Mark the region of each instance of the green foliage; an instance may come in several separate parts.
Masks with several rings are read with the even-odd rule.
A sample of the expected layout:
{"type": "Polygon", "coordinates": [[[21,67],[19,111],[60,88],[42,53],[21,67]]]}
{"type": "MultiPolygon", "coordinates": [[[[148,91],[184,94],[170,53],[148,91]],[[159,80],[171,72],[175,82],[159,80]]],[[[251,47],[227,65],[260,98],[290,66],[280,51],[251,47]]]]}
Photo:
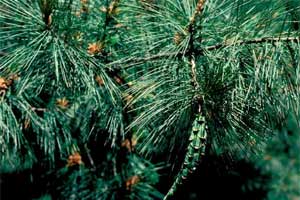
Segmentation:
{"type": "Polygon", "coordinates": [[[268,134],[268,123],[265,119],[264,109],[275,102],[280,89],[286,88],[289,83],[286,66],[288,63],[294,66],[290,57],[289,48],[296,49],[298,44],[284,41],[272,42],[254,42],[259,38],[265,38],[284,37],[296,35],[297,31],[291,31],[287,22],[283,20],[286,12],[283,5],[277,1],[263,2],[259,4],[254,1],[238,1],[234,2],[214,1],[205,2],[203,13],[195,24],[192,32],[187,30],[197,2],[193,1],[167,1],[163,4],[158,1],[145,8],[144,4],[138,3],[134,6],[131,2],[127,4],[129,16],[125,22],[130,22],[129,40],[134,53],[130,54],[130,58],[134,64],[132,68],[142,73],[136,73],[136,78],[141,80],[128,90],[136,96],[131,104],[136,105],[141,113],[133,122],[130,127],[136,128],[137,132],[145,133],[144,129],[150,128],[145,145],[153,144],[158,148],[175,149],[171,146],[182,137],[189,138],[182,132],[190,127],[195,105],[198,97],[205,99],[202,106],[211,128],[214,139],[219,147],[232,149],[235,144],[250,151],[248,143],[252,141],[259,143],[265,139],[264,132],[268,134]],[[193,87],[191,61],[191,55],[195,60],[195,77],[199,87],[193,87]],[[268,14],[277,12],[278,16],[274,16],[274,22],[280,29],[266,21],[268,14]],[[268,27],[259,29],[259,35],[257,31],[262,22],[268,27]],[[247,44],[248,39],[254,43],[247,44]],[[143,29],[137,28],[137,24],[143,29]]]}
{"type": "MultiPolygon", "coordinates": [[[[25,137],[21,132],[25,117],[33,130],[23,130],[23,132],[34,132],[36,137],[36,145],[53,161],[53,151],[58,150],[63,157],[69,154],[78,141],[74,141],[74,138],[83,139],[79,142],[85,143],[89,136],[107,128],[111,133],[111,137],[113,144],[118,134],[123,134],[122,113],[120,91],[115,82],[108,74],[108,69],[105,65],[105,58],[97,55],[103,51],[101,44],[103,38],[103,44],[110,38],[105,38],[106,32],[104,24],[107,17],[105,13],[86,10],[90,4],[86,5],[77,1],[50,1],[46,0],[40,1],[13,1],[1,0],[1,38],[6,38],[0,50],[6,53],[1,58],[1,64],[0,68],[1,76],[5,78],[11,74],[16,74],[20,77],[16,86],[16,91],[10,91],[14,89],[9,87],[1,102],[9,115],[2,116],[11,120],[3,120],[3,126],[9,127],[12,138],[22,138],[23,144],[20,140],[15,140],[14,151],[18,151],[31,136],[25,137]],[[104,82],[103,87],[97,87],[96,76],[104,82]],[[16,106],[16,110],[7,110],[12,101],[16,106]],[[96,49],[87,49],[89,45],[94,45],[96,49]],[[67,104],[61,107],[57,106],[59,102],[67,104]],[[22,116],[17,118],[17,112],[22,112],[22,116]],[[75,15],[81,10],[80,16],[75,15]],[[95,115],[92,122],[91,115],[95,115]],[[15,95],[18,101],[14,100],[15,95]]],[[[3,143],[11,144],[6,138],[3,143]]],[[[111,53],[107,47],[107,54],[111,53]]],[[[105,4],[101,3],[94,8],[105,4]]]]}
{"type": "Polygon", "coordinates": [[[238,158],[246,159],[260,154],[274,134],[274,124],[281,124],[290,110],[297,114],[299,110],[299,79],[300,75],[299,56],[299,16],[300,4],[294,0],[281,1],[275,0],[237,0],[233,1],[215,0],[74,0],[0,0],[0,153],[0,173],[11,173],[36,166],[47,169],[46,171],[57,176],[58,182],[52,184],[61,186],[56,190],[62,199],[145,199],[162,198],[153,186],[158,182],[157,167],[140,156],[145,156],[153,161],[171,161],[172,173],[180,171],[174,179],[176,187],[170,193],[175,194],[180,179],[186,176],[191,169],[195,170],[202,155],[221,154],[233,159],[238,158]],[[195,116],[200,117],[206,123],[195,125],[195,116]],[[177,168],[182,160],[188,163],[188,167],[177,168]],[[126,186],[127,181],[134,183],[132,189],[126,186]],[[196,134],[192,128],[200,129],[196,134]],[[179,152],[187,152],[185,157],[179,152]]]}
{"type": "Polygon", "coordinates": [[[95,171],[87,168],[83,165],[63,168],[59,171],[57,180],[64,180],[57,189],[63,199],[121,199],[119,198],[128,199],[148,199],[161,198],[161,194],[156,190],[154,189],[152,185],[158,183],[158,177],[156,171],[159,169],[148,162],[145,162],[140,158],[135,155],[127,155],[128,163],[126,164],[122,164],[120,173],[116,172],[118,171],[115,164],[109,160],[115,159],[113,155],[108,154],[104,164],[99,167],[102,171],[95,171]]]}
{"type": "MultiPolygon", "coordinates": [[[[122,76],[126,71],[118,65],[107,65],[113,61],[119,59],[125,46],[120,43],[122,39],[120,32],[123,28],[116,19],[119,1],[113,0],[105,0],[101,1],[91,0],[87,1],[73,0],[0,0],[0,36],[1,40],[0,49],[0,141],[1,145],[0,162],[0,173],[13,173],[27,169],[35,169],[31,172],[35,175],[36,168],[42,168],[45,174],[55,175],[57,170],[61,169],[57,175],[59,180],[63,180],[57,198],[76,199],[103,199],[122,198],[138,199],[141,195],[151,199],[160,195],[153,186],[158,180],[156,169],[147,161],[132,152],[131,144],[121,148],[122,142],[131,140],[130,134],[125,135],[124,127],[128,125],[131,115],[124,112],[123,107],[124,103],[123,99],[124,81],[122,76]],[[132,186],[132,191],[127,191],[125,183],[130,176],[138,177],[139,182],[132,186]],[[73,163],[78,170],[68,169],[72,166],[62,167],[69,156],[68,162],[75,162],[71,159],[75,153],[80,161],[73,163]],[[124,154],[122,158],[119,154],[124,151],[131,155],[124,154]],[[115,160],[115,164],[106,164],[110,160],[115,160]],[[103,159],[105,154],[109,155],[109,159],[103,159]]],[[[58,187],[59,183],[47,183],[48,188],[58,187]]]]}
{"type": "Polygon", "coordinates": [[[263,182],[259,180],[254,180],[246,187],[251,187],[252,189],[259,188],[264,188],[268,192],[267,199],[272,200],[279,200],[298,199],[300,196],[300,186],[299,182],[300,178],[300,160],[298,156],[300,149],[299,117],[294,115],[290,115],[286,123],[281,125],[280,129],[277,130],[274,137],[271,142],[267,145],[264,151],[264,155],[263,159],[255,160],[255,166],[261,170],[261,174],[269,178],[263,182]]]}
{"type": "MultiPolygon", "coordinates": [[[[263,2],[251,1],[171,1],[160,2],[142,1],[125,3],[129,17],[124,19],[124,23],[130,22],[130,27],[128,35],[132,51],[127,60],[131,61],[129,66],[131,70],[141,72],[135,74],[137,81],[135,85],[127,91],[135,97],[129,104],[137,107],[136,110],[140,113],[130,125],[145,142],[140,151],[151,155],[158,148],[165,154],[169,152],[180,152],[182,148],[187,146],[188,130],[191,125],[192,117],[200,107],[208,125],[208,139],[211,147],[207,151],[216,150],[220,152],[230,152],[229,157],[248,157],[261,152],[263,143],[268,140],[272,134],[272,122],[269,111],[279,113],[276,120],[281,121],[285,113],[286,106],[279,105],[282,99],[291,97],[299,99],[299,65],[297,61],[299,57],[299,32],[290,21],[291,15],[299,11],[299,7],[288,7],[284,2],[272,0],[263,2]],[[150,143],[154,148],[146,148],[150,143]]],[[[296,106],[289,101],[288,107],[296,106]]]]}

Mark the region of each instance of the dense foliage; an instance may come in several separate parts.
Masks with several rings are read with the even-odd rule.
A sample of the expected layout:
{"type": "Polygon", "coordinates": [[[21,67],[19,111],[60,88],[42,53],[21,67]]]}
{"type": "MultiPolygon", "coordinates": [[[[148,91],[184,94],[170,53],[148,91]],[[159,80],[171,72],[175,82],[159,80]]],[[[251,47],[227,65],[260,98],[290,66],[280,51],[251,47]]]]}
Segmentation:
{"type": "Polygon", "coordinates": [[[248,181],[248,183],[245,188],[252,190],[256,190],[262,187],[267,193],[267,199],[270,200],[298,199],[300,195],[300,186],[299,182],[300,178],[300,159],[298,155],[300,147],[299,118],[292,113],[285,122],[280,125],[274,137],[264,150],[263,159],[253,160],[256,167],[261,170],[261,175],[265,177],[264,179],[257,177],[253,180],[248,181]]]}
{"type": "MultiPolygon", "coordinates": [[[[12,174],[28,173],[30,177],[29,183],[38,189],[27,198],[63,199],[173,199],[188,182],[200,171],[202,163],[211,161],[214,156],[222,157],[225,163],[233,163],[239,160],[254,161],[254,165],[260,169],[262,177],[272,177],[263,180],[271,182],[264,186],[253,179],[253,185],[267,191],[268,199],[298,199],[299,162],[296,158],[299,148],[299,86],[300,3],[296,0],[235,0],[229,1],[217,0],[6,0],[0,0],[0,170],[5,184],[12,174]],[[283,131],[289,115],[293,116],[294,131],[283,131]],[[283,167],[287,162],[290,167],[290,174],[286,179],[283,167]],[[165,189],[164,182],[170,187],[165,189]]],[[[252,187],[250,182],[245,188],[252,187]]]]}

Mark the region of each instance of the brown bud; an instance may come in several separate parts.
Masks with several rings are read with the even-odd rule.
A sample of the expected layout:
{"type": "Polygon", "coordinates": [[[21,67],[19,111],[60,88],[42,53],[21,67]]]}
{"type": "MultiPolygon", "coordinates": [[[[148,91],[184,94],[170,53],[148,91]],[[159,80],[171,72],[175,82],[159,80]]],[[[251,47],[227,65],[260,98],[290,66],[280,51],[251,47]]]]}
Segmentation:
{"type": "Polygon", "coordinates": [[[115,76],[113,77],[115,81],[119,84],[122,84],[123,82],[121,78],[117,76],[115,76]]]}
{"type": "Polygon", "coordinates": [[[133,98],[133,96],[127,93],[123,93],[123,97],[126,102],[127,103],[131,102],[133,98]]]}
{"type": "Polygon", "coordinates": [[[131,141],[130,139],[126,139],[122,141],[121,146],[124,147],[130,152],[133,150],[134,150],[134,149],[137,144],[137,140],[136,136],[132,136],[131,141]]]}
{"type": "Polygon", "coordinates": [[[8,88],[7,81],[4,77],[0,77],[0,90],[6,90],[8,88]]]}
{"type": "Polygon", "coordinates": [[[65,98],[67,97],[62,97],[64,98],[57,99],[56,103],[60,108],[65,109],[69,106],[69,101],[65,98]]]}
{"type": "Polygon", "coordinates": [[[96,82],[100,85],[98,86],[103,86],[104,85],[104,81],[98,74],[95,78],[96,82]]]}
{"type": "Polygon", "coordinates": [[[129,190],[133,187],[132,186],[136,185],[139,181],[140,183],[140,177],[136,175],[133,176],[128,179],[127,178],[126,185],[126,189],[129,190]]]}
{"type": "Polygon", "coordinates": [[[92,43],[88,44],[88,53],[92,55],[94,55],[102,52],[102,51],[104,47],[103,43],[95,42],[96,43],[92,43]]]}
{"type": "Polygon", "coordinates": [[[177,32],[174,36],[173,40],[176,45],[179,45],[182,41],[183,37],[182,39],[182,34],[181,34],[177,32]]]}
{"type": "Polygon", "coordinates": [[[78,152],[75,152],[75,153],[71,155],[68,157],[67,166],[69,167],[71,166],[83,164],[81,156],[78,152]]]}
{"type": "Polygon", "coordinates": [[[51,13],[48,17],[47,21],[47,25],[50,26],[52,22],[52,15],[51,13]]]}
{"type": "Polygon", "coordinates": [[[30,126],[30,119],[28,118],[26,118],[24,122],[24,128],[25,130],[29,128],[30,126]]]}

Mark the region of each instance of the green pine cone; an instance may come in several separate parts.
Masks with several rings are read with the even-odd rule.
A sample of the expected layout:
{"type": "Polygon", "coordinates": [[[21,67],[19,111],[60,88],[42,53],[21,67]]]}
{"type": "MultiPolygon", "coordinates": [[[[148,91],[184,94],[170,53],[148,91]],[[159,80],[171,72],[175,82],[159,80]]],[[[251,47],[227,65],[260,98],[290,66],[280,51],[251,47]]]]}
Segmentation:
{"type": "Polygon", "coordinates": [[[197,166],[197,165],[200,160],[205,154],[206,143],[207,135],[206,125],[205,121],[205,117],[198,113],[194,121],[189,140],[189,144],[187,150],[186,156],[185,157],[184,162],[180,171],[178,174],[176,179],[168,192],[165,197],[164,200],[166,200],[173,196],[181,183],[187,178],[190,173],[192,173],[196,170],[197,166]]]}

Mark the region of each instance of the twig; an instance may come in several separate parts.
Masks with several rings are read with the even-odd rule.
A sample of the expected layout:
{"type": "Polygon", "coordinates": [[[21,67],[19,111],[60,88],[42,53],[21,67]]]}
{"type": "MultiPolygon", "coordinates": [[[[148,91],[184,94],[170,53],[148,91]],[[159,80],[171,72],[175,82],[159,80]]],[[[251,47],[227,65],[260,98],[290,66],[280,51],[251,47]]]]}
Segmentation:
{"type": "Polygon", "coordinates": [[[211,46],[206,47],[205,50],[209,51],[221,49],[225,48],[229,46],[238,46],[250,44],[256,44],[267,43],[284,42],[296,42],[294,43],[300,42],[300,37],[264,37],[265,38],[261,38],[249,40],[241,40],[234,42],[229,43],[225,42],[221,43],[211,46]]]}
{"type": "MultiPolygon", "coordinates": [[[[226,42],[219,43],[215,45],[209,46],[203,48],[204,51],[212,51],[222,49],[231,46],[238,46],[250,44],[260,44],[265,43],[284,42],[293,42],[295,43],[300,42],[300,37],[277,37],[273,38],[269,37],[264,37],[266,38],[261,38],[249,40],[241,40],[234,42],[230,43],[226,42]]],[[[123,61],[123,62],[128,63],[140,63],[163,58],[175,56],[182,56],[186,53],[182,51],[183,52],[176,52],[164,53],[151,56],[147,57],[138,58],[134,58],[123,61]]],[[[122,62],[116,62],[109,64],[111,65],[116,64],[122,62]]],[[[195,53],[198,53],[199,49],[198,51],[195,53]]]]}
{"type": "Polygon", "coordinates": [[[196,91],[200,86],[198,82],[197,79],[196,65],[194,57],[191,59],[191,73],[193,85],[196,91]]]}
{"type": "Polygon", "coordinates": [[[33,107],[31,108],[33,111],[46,112],[48,110],[45,108],[39,108],[33,107]]]}
{"type": "Polygon", "coordinates": [[[85,143],[84,147],[86,152],[91,165],[92,165],[92,170],[95,171],[96,171],[96,167],[94,163],[93,159],[90,153],[90,151],[85,143]]]}

